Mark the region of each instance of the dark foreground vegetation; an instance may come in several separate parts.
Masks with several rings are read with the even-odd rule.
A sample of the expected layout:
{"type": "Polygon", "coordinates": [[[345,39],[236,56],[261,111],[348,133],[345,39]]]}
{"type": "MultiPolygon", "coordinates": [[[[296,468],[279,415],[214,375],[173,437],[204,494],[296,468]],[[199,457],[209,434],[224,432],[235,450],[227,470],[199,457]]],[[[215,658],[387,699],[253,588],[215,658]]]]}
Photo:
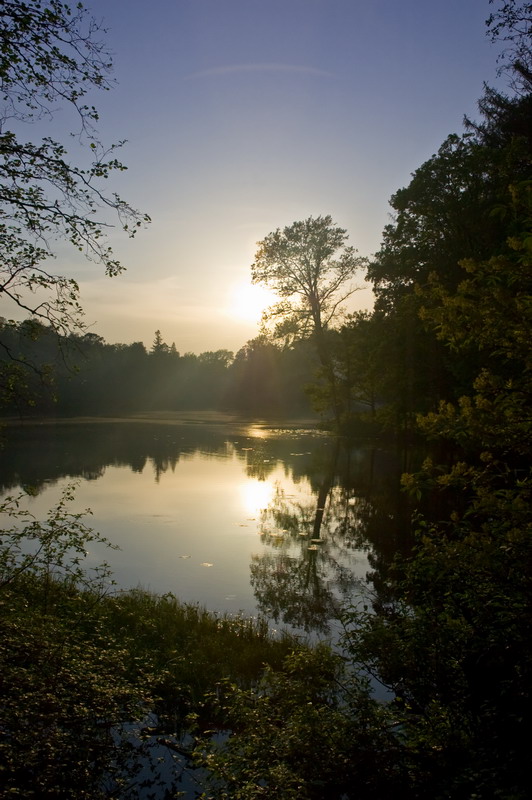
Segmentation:
{"type": "MultiPolygon", "coordinates": [[[[90,574],[82,566],[87,545],[99,537],[86,527],[80,515],[67,510],[72,497],[67,493],[45,522],[38,523],[17,509],[17,501],[6,500],[1,509],[19,523],[2,536],[0,599],[1,607],[0,682],[2,689],[2,723],[0,743],[1,797],[137,797],[143,789],[158,787],[161,778],[155,769],[160,750],[153,754],[154,744],[164,738],[173,753],[188,725],[187,716],[199,708],[198,725],[210,721],[207,708],[201,711],[204,695],[226,677],[248,687],[267,662],[278,669],[290,649],[289,640],[272,640],[265,625],[238,618],[222,618],[192,606],[183,606],[171,594],[159,598],[141,590],[124,593],[115,593],[105,565],[90,574]]],[[[164,788],[169,792],[179,769],[164,788]]]]}
{"type": "MultiPolygon", "coordinates": [[[[509,97],[487,88],[480,102],[480,119],[449,138],[392,199],[395,219],[385,230],[382,248],[367,268],[377,296],[375,310],[341,322],[329,314],[331,255],[344,238],[327,217],[299,223],[265,237],[255,263],[255,278],[294,295],[275,258],[288,246],[309,253],[318,241],[326,253],[309,291],[305,288],[296,308],[287,301],[271,336],[250,342],[234,360],[225,352],[182,357],[157,337],[149,354],[141,345],[107,345],[95,336],[70,337],[49,305],[47,319],[2,324],[4,409],[13,411],[22,387],[36,410],[50,410],[39,383],[49,362],[62,413],[91,413],[126,410],[119,386],[150,382],[147,396],[132,393],[140,407],[195,407],[206,394],[224,406],[261,413],[275,409],[274,386],[297,407],[301,381],[294,365],[307,364],[313,402],[344,433],[355,433],[362,424],[391,431],[404,443],[413,435],[435,444],[440,454],[402,482],[419,508],[411,520],[416,543],[411,556],[396,561],[383,577],[372,608],[345,608],[343,655],[270,640],[263,628],[241,620],[224,620],[142,592],[113,595],[105,572],[91,576],[83,570],[82,555],[92,534],[63,502],[44,523],[22,518],[15,503],[8,501],[0,555],[1,797],[147,797],[145,765],[154,753],[143,747],[156,736],[172,753],[187,746],[194,763],[207,768],[203,796],[247,800],[253,798],[473,798],[519,800],[530,797],[528,742],[532,718],[532,533],[531,526],[532,396],[530,359],[532,234],[530,3],[504,2],[489,24],[492,35],[504,39],[513,92],[509,97]],[[72,345],[85,351],[87,362],[72,379],[53,365],[72,345]],[[389,702],[376,702],[363,676],[372,674],[391,690],[389,702]]],[[[25,245],[17,192],[11,194],[12,225],[0,225],[7,292],[44,253],[25,245]]],[[[1,135],[7,165],[16,170],[13,135],[1,135]]],[[[74,236],[95,234],[72,221],[74,236]]],[[[65,223],[62,217],[40,221],[48,227],[65,223]]],[[[9,67],[2,66],[5,91],[9,91],[9,67]]],[[[40,203],[27,228],[36,230],[40,203]]],[[[27,288],[39,281],[30,268],[27,288]]],[[[57,167],[60,151],[47,154],[57,167]]]]}

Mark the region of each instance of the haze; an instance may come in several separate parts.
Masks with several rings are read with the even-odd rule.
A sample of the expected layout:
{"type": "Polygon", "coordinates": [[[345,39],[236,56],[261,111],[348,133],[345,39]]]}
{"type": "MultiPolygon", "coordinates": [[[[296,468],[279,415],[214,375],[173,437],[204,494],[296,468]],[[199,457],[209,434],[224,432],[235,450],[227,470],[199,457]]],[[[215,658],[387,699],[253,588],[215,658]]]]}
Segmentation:
{"type": "MultiPolygon", "coordinates": [[[[250,286],[249,277],[256,242],[272,230],[312,215],[331,214],[335,222],[348,230],[351,242],[366,257],[377,250],[388,215],[389,195],[409,182],[409,174],[436,150],[448,133],[461,130],[463,114],[474,115],[484,81],[495,83],[495,54],[485,35],[486,0],[401,0],[157,0],[153,3],[88,0],[87,7],[106,23],[108,44],[114,53],[116,88],[91,99],[100,111],[99,131],[104,142],[128,139],[120,156],[130,169],[113,177],[113,187],[133,205],[150,214],[154,222],[132,242],[113,235],[112,244],[128,272],[110,281],[92,264],[74,261],[71,251],[61,247],[56,268],[78,278],[89,328],[112,342],[144,341],[149,348],[156,329],[181,352],[225,348],[235,351],[256,334],[261,310],[269,298],[250,286]]],[[[373,303],[370,289],[356,292],[353,307],[368,308],[373,303]]]]}

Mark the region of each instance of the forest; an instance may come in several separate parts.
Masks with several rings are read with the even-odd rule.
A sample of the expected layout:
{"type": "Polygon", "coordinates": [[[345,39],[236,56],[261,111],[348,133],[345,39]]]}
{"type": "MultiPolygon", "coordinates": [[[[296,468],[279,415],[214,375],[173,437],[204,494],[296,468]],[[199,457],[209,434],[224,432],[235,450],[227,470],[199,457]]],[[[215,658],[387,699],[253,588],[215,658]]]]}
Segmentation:
{"type": "MultiPolygon", "coordinates": [[[[313,413],[333,422],[344,433],[363,427],[406,437],[419,429],[418,415],[441,410],[442,404],[473,403],[480,385],[482,394],[499,391],[512,379],[512,399],[527,402],[521,383],[526,379],[526,337],[518,331],[526,327],[530,212],[529,164],[531,100],[526,92],[510,98],[488,88],[479,103],[479,121],[466,120],[465,133],[449,135],[436,154],[414,172],[410,184],[390,198],[395,220],[385,228],[381,249],[367,265],[365,279],[372,284],[376,298],[374,310],[343,316],[334,309],[328,319],[312,320],[312,303],[316,302],[323,317],[329,310],[327,289],[339,287],[355,268],[341,275],[345,233],[327,217],[311,218],[276,232],[285,247],[297,245],[302,264],[307,254],[316,262],[314,279],[323,296],[312,299],[312,286],[305,287],[292,308],[283,300],[273,309],[260,334],[234,354],[225,350],[182,354],[157,331],[148,350],[142,342],[109,345],[96,332],[65,332],[58,326],[34,317],[19,323],[3,320],[1,361],[2,411],[5,415],[51,415],[115,414],[157,410],[221,409],[257,416],[306,416],[313,413]],[[315,258],[323,239],[331,251],[315,258]]],[[[290,282],[285,288],[274,268],[259,270],[256,261],[253,278],[279,289],[281,296],[295,296],[290,282]]]]}
{"type": "MultiPolygon", "coordinates": [[[[143,798],[146,785],[162,797],[180,795],[156,773],[143,774],[154,739],[204,771],[203,798],[369,798],[524,800],[530,796],[528,732],[532,718],[532,521],[531,517],[532,397],[530,334],[532,327],[532,95],[531,4],[509,0],[489,17],[488,35],[505,42],[506,93],[486,86],[476,119],[465,119],[463,133],[451,134],[390,201],[394,216],[383,232],[381,249],[364,267],[375,294],[374,310],[341,316],[335,294],[361,262],[345,245],[345,234],[328,216],[311,218],[272,233],[259,244],[252,279],[277,288],[281,300],[259,335],[236,352],[181,353],[156,330],[152,344],[107,344],[98,334],[68,330],[56,307],[18,322],[3,319],[0,331],[0,394],[4,416],[116,415],[159,410],[218,409],[256,417],[317,417],[340,437],[385,437],[402,447],[422,441],[429,452],[420,471],[402,476],[402,490],[413,507],[407,534],[415,539],[411,554],[397,557],[382,576],[374,606],[343,608],[343,653],[272,638],[252,622],[213,619],[205,612],[182,607],[175,597],[138,592],[113,596],[103,590],[103,573],[89,577],[83,570],[83,551],[96,534],[62,501],[41,524],[27,518],[14,499],[5,501],[0,564],[2,721],[0,731],[1,797],[143,798]],[[283,257],[288,247],[291,257],[316,270],[309,283],[296,292],[283,257]],[[389,689],[390,701],[376,701],[369,686],[370,674],[389,689]],[[139,727],[137,743],[122,734],[133,720],[139,727]],[[37,542],[36,555],[27,556],[22,540],[37,542]]],[[[13,223],[1,218],[4,293],[24,277],[22,266],[41,257],[25,243],[17,196],[12,196],[13,223]]],[[[17,156],[10,134],[2,133],[3,183],[17,156]]],[[[59,312],[72,313],[67,295],[59,312]]],[[[30,289],[38,272],[27,272],[30,289]]]]}
{"type": "Polygon", "coordinates": [[[154,411],[203,410],[225,410],[255,416],[314,416],[303,387],[311,383],[315,369],[313,353],[309,342],[303,340],[286,349],[259,335],[235,354],[226,350],[209,351],[199,354],[178,352],[174,343],[169,346],[163,340],[160,332],[156,331],[149,352],[141,341],[130,344],[108,344],[95,333],[72,334],[61,338],[51,329],[33,321],[20,323],[4,323],[2,330],[4,343],[10,354],[16,354],[17,363],[4,354],[4,386],[9,384],[13,389],[3,392],[3,414],[8,415],[39,416],[112,415],[154,411]],[[27,364],[35,368],[28,371],[27,364]]]}

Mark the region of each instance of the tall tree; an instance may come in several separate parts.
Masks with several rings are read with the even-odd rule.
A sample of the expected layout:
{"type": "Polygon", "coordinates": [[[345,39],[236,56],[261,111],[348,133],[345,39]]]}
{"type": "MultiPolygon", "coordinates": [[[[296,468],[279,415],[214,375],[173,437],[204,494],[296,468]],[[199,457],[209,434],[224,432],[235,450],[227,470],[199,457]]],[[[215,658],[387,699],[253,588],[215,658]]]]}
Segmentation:
{"type": "Polygon", "coordinates": [[[320,361],[331,389],[333,411],[337,423],[341,418],[341,403],[336,387],[336,381],[325,334],[341,305],[356,289],[348,283],[354,276],[356,271],[366,264],[366,259],[356,256],[356,250],[347,244],[347,232],[333,223],[330,215],[309,218],[273,232],[258,243],[258,249],[251,269],[253,283],[262,283],[273,289],[281,299],[266,314],[272,320],[278,320],[277,332],[282,333],[290,328],[300,335],[309,334],[313,337],[320,361]]]}
{"type": "Polygon", "coordinates": [[[266,284],[282,299],[267,312],[271,318],[293,318],[297,323],[299,332],[321,333],[329,325],[341,303],[355,291],[354,287],[345,285],[354,275],[357,269],[365,265],[366,260],[357,256],[354,248],[346,245],[347,232],[333,223],[330,215],[309,218],[273,232],[260,241],[252,268],[252,282],[266,284]]]}
{"type": "Polygon", "coordinates": [[[168,353],[169,349],[168,345],[163,341],[162,336],[160,330],[156,330],[154,339],[151,350],[151,354],[157,356],[168,353]]]}
{"type": "Polygon", "coordinates": [[[449,135],[436,153],[415,171],[408,186],[397,191],[390,200],[394,215],[393,222],[385,227],[382,246],[369,266],[368,278],[373,282],[379,308],[389,311],[398,306],[402,297],[412,293],[416,286],[423,286],[431,273],[437,273],[448,286],[454,288],[461,278],[460,260],[464,258],[482,258],[491,255],[504,237],[500,220],[490,215],[501,188],[501,180],[497,171],[495,153],[483,146],[471,132],[460,136],[455,134],[449,135]]]}
{"type": "Polygon", "coordinates": [[[0,295],[19,308],[63,333],[79,322],[81,310],[78,300],[78,286],[72,278],[49,271],[44,262],[53,254],[53,241],[60,239],[68,241],[91,260],[102,263],[108,275],[116,275],[123,268],[114,256],[105,234],[111,225],[113,216],[131,237],[147,218],[114,193],[105,193],[101,183],[114,171],[126,169],[114,153],[121,143],[106,148],[98,138],[95,127],[98,117],[95,107],[86,103],[86,96],[92,89],[109,89],[112,64],[109,54],[100,39],[101,27],[79,3],[73,8],[58,0],[3,0],[0,9],[0,81],[2,88],[0,106],[0,295]],[[77,164],[72,161],[64,145],[48,136],[28,142],[23,139],[29,123],[39,123],[39,129],[59,112],[72,111],[77,140],[87,146],[87,158],[77,164]]]}
{"type": "Polygon", "coordinates": [[[468,274],[466,264],[484,262],[494,257],[512,258],[512,242],[520,233],[521,224],[516,206],[517,199],[529,194],[530,158],[532,139],[531,95],[508,98],[488,88],[479,102],[480,120],[474,123],[466,119],[467,133],[449,136],[435,155],[416,170],[409,185],[396,193],[390,200],[396,217],[385,229],[381,248],[368,268],[368,277],[374,284],[377,310],[383,314],[392,334],[383,352],[387,375],[393,378],[389,388],[402,387],[396,394],[396,424],[415,418],[415,413],[435,408],[441,400],[456,400],[469,386],[478,373],[479,354],[473,346],[450,352],[435,335],[429,317],[422,310],[426,302],[430,303],[434,284],[453,297],[468,274]]]}
{"type": "MultiPolygon", "coordinates": [[[[488,30],[488,34],[493,42],[501,41],[505,43],[505,47],[499,58],[500,72],[508,72],[511,77],[511,87],[519,93],[523,91],[530,92],[532,85],[532,3],[521,0],[497,0],[499,8],[493,11],[486,22],[488,30]]],[[[490,4],[494,4],[494,0],[489,0],[490,4]]]]}

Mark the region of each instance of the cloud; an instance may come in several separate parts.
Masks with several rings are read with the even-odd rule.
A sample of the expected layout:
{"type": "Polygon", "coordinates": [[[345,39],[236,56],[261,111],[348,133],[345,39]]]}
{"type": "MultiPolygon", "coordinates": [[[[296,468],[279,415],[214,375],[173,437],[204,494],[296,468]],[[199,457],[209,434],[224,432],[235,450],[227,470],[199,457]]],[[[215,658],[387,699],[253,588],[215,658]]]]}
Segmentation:
{"type": "Polygon", "coordinates": [[[271,63],[257,63],[239,64],[215,67],[199,71],[186,76],[185,80],[207,77],[219,76],[249,72],[283,72],[331,78],[335,76],[330,72],[309,66],[278,63],[273,62],[271,63]]]}

